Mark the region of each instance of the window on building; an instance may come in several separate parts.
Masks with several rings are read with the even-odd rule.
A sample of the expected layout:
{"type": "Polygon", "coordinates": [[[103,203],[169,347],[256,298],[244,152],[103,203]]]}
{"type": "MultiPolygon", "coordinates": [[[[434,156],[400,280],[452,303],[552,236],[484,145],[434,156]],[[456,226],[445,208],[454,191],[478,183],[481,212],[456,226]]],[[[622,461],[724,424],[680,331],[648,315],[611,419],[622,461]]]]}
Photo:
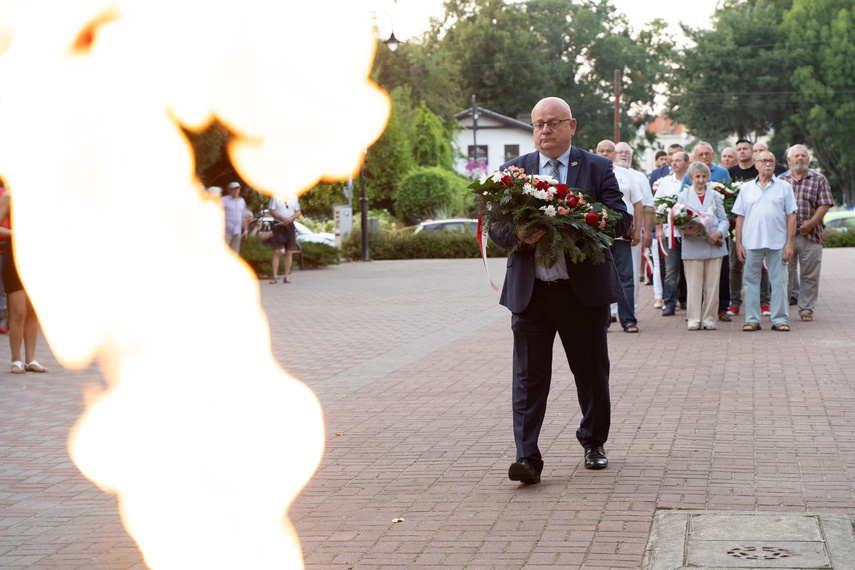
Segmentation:
{"type": "Polygon", "coordinates": [[[520,156],[519,147],[518,143],[513,145],[504,145],[504,162],[507,162],[511,160],[520,156]]]}
{"type": "Polygon", "coordinates": [[[477,145],[477,151],[475,145],[468,145],[468,157],[469,161],[476,162],[487,163],[487,157],[488,145],[477,145]]]}

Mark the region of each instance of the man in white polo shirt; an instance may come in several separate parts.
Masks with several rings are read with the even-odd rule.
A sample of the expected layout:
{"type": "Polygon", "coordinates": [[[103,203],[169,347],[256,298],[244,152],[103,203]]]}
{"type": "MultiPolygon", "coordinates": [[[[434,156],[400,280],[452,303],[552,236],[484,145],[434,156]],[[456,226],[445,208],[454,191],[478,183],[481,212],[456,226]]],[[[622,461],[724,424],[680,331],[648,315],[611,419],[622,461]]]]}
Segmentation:
{"type": "Polygon", "coordinates": [[[784,264],[793,257],[793,243],[796,230],[796,203],[793,188],[789,183],[774,177],[775,157],[771,152],[763,151],[755,161],[759,172],[758,178],[743,185],[731,211],[737,216],[735,235],[737,256],[744,264],[743,282],[745,291],[744,301],[746,309],[744,331],[751,332],[759,329],[761,316],[759,287],[764,259],[768,270],[771,292],[772,330],[789,332],[788,319],[787,277],[784,264]]]}

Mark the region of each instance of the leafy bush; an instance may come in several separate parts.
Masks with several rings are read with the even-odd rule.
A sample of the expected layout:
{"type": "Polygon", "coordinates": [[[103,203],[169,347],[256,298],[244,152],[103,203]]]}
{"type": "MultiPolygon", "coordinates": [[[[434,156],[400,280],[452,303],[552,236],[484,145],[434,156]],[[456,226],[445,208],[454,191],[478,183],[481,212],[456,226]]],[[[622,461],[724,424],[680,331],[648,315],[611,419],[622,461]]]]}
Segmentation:
{"type": "MultiPolygon", "coordinates": [[[[369,235],[369,257],[373,260],[453,258],[477,258],[481,255],[477,240],[473,234],[458,232],[422,232],[418,234],[400,233],[382,233],[369,235]]],[[[342,243],[342,256],[353,259],[362,259],[362,249],[361,234],[355,233],[342,243]]],[[[504,257],[508,252],[490,240],[487,251],[489,257],[504,257]]]]}
{"type": "Polygon", "coordinates": [[[304,265],[306,269],[325,267],[331,265],[336,265],[340,263],[340,249],[323,243],[303,242],[301,246],[304,265]]]}
{"type": "Polygon", "coordinates": [[[455,199],[459,195],[461,184],[465,187],[465,181],[456,174],[438,167],[423,168],[425,167],[413,168],[401,181],[400,188],[395,203],[395,212],[405,223],[416,224],[438,208],[451,206],[455,199]]]}
{"type": "MultiPolygon", "coordinates": [[[[257,236],[251,236],[241,245],[240,256],[259,277],[272,275],[272,257],[273,251],[271,247],[264,244],[261,238],[257,236]]],[[[304,267],[309,268],[318,268],[340,263],[340,251],[336,248],[325,244],[305,242],[301,244],[304,267]]],[[[285,254],[280,256],[280,269],[284,268],[285,254]]],[[[294,266],[299,264],[299,256],[295,254],[293,258],[294,266]]],[[[277,273],[282,274],[282,270],[277,273]]]]}
{"type": "Polygon", "coordinates": [[[855,230],[833,231],[825,230],[823,244],[824,248],[845,247],[855,247],[855,230]]]}

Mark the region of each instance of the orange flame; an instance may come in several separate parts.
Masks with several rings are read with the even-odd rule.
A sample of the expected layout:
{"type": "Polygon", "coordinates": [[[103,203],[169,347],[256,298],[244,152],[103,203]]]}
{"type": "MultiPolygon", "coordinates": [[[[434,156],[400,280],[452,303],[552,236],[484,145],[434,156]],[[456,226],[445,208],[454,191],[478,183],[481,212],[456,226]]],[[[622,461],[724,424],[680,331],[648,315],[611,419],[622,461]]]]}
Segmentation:
{"type": "Polygon", "coordinates": [[[323,423],[319,404],[313,393],[276,366],[254,275],[224,247],[222,208],[202,194],[194,177],[191,150],[178,127],[201,128],[216,117],[237,135],[229,150],[243,179],[270,193],[300,191],[323,177],[346,177],[358,166],[363,151],[380,133],[389,112],[388,98],[367,80],[375,44],[368,11],[361,2],[326,0],[307,2],[164,0],[0,0],[0,171],[14,190],[15,253],[20,273],[54,353],[65,366],[82,367],[95,357],[111,387],[104,393],[89,395],[89,407],[70,437],[71,455],[84,474],[104,489],[118,494],[123,521],[142,549],[148,565],[158,568],[265,568],[302,567],[299,543],[284,513],[316,467],[323,450],[323,423]]]}

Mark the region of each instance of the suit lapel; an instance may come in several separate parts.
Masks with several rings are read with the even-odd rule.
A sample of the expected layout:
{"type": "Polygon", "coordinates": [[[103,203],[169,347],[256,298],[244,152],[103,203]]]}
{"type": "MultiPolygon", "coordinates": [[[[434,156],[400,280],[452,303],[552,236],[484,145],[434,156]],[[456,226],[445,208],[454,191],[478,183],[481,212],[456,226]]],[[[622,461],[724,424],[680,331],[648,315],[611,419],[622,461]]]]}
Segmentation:
{"type": "Polygon", "coordinates": [[[534,151],[527,159],[523,166],[526,174],[539,174],[539,153],[534,151]]]}
{"type": "Polygon", "coordinates": [[[570,188],[577,187],[577,179],[582,166],[582,153],[575,147],[571,147],[571,151],[569,157],[569,162],[567,166],[566,185],[570,188]]]}

